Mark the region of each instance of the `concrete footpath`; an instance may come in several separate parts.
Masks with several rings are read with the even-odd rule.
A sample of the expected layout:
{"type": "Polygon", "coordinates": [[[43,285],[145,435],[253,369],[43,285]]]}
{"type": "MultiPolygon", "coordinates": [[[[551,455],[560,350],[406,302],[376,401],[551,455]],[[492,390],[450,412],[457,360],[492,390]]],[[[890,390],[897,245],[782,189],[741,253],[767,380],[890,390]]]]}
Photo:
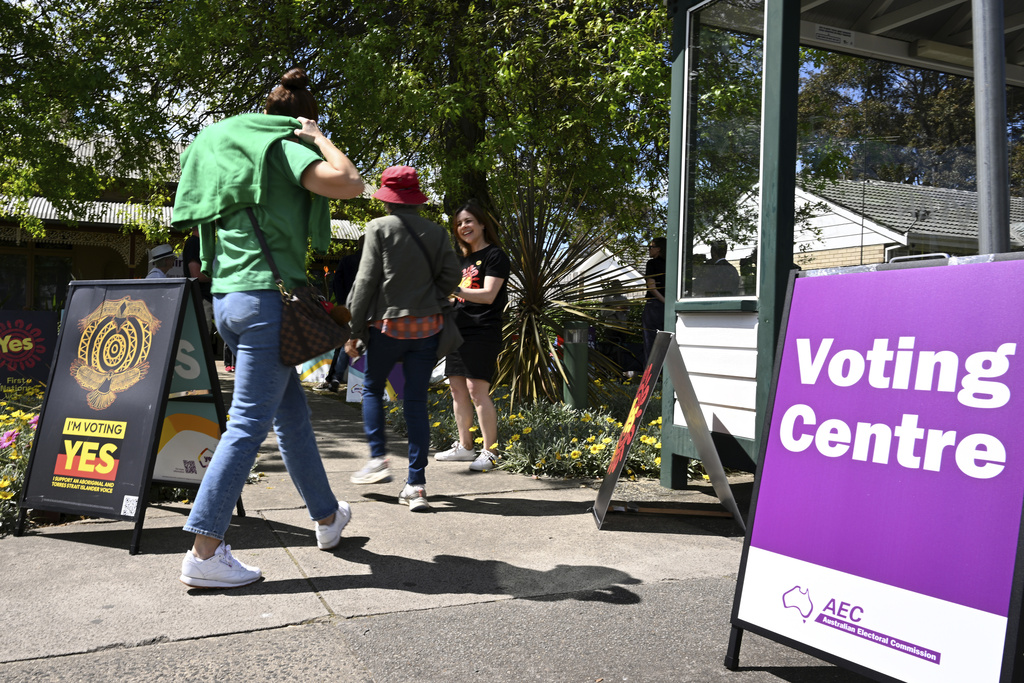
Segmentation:
{"type": "MultiPolygon", "coordinates": [[[[243,490],[246,517],[235,517],[227,539],[237,557],[264,570],[264,580],[236,590],[192,590],[177,581],[181,559],[192,538],[180,530],[189,511],[186,503],[149,508],[138,556],[128,555],[132,524],[106,520],[87,520],[30,530],[25,536],[0,538],[0,615],[0,681],[247,681],[399,682],[403,681],[702,682],[848,682],[868,680],[747,632],[736,673],[723,668],[743,538],[731,518],[613,513],[599,531],[589,510],[597,497],[593,482],[536,479],[502,472],[471,473],[466,463],[430,463],[427,472],[428,513],[411,513],[396,500],[404,475],[404,440],[391,439],[393,482],[358,487],[348,480],[367,458],[358,405],[310,391],[309,398],[322,455],[336,495],[351,502],[353,517],[336,551],[318,551],[306,512],[283,467],[272,434],[261,450],[258,470],[267,476],[243,490]]],[[[681,492],[656,491],[649,495],[668,501],[716,502],[708,485],[681,492]]],[[[749,477],[737,480],[737,497],[749,496],[749,477]]],[[[221,374],[224,390],[230,395],[232,375],[221,374]]]]}

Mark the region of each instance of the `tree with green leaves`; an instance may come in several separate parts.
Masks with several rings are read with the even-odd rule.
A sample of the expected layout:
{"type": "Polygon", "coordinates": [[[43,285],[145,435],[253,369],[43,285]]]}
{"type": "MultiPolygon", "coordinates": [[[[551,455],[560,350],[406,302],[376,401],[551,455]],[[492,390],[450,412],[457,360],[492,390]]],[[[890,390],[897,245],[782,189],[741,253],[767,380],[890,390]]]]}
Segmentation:
{"type": "MultiPolygon", "coordinates": [[[[803,159],[815,175],[926,185],[976,191],[974,84],[970,78],[936,71],[819,50],[805,50],[799,105],[803,159]]],[[[1024,165],[1024,90],[1010,87],[1007,92],[1012,189],[1015,193],[1024,190],[1024,165]]]]}
{"type": "MultiPolygon", "coordinates": [[[[577,188],[591,223],[614,235],[649,231],[638,219],[661,216],[668,141],[668,20],[662,7],[637,0],[518,1],[508,0],[351,0],[335,3],[204,0],[122,0],[20,3],[3,2],[0,73],[4,80],[4,149],[0,193],[16,197],[41,195],[58,201],[93,198],[124,178],[168,179],[167,161],[207,123],[237,113],[257,111],[279,75],[294,64],[305,68],[322,103],[321,126],[372,178],[389,164],[406,163],[419,167],[443,210],[473,196],[490,204],[492,189],[514,165],[549,170],[554,182],[577,188]],[[103,152],[85,164],[78,159],[74,141],[103,142],[103,152]]],[[[129,196],[163,203],[165,195],[153,184],[124,188],[129,196]]]]}

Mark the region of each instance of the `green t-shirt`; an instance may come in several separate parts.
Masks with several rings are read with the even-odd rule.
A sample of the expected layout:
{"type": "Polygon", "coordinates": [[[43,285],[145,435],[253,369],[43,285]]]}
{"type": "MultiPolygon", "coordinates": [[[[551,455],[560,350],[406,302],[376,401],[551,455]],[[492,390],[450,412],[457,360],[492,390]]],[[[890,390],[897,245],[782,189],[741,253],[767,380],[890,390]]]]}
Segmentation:
{"type": "MultiPolygon", "coordinates": [[[[313,194],[301,185],[301,175],[310,164],[322,160],[314,151],[297,142],[283,140],[271,145],[267,155],[267,168],[270,173],[265,196],[254,209],[258,221],[286,287],[291,288],[306,283],[305,257],[309,238],[308,229],[313,194]]],[[[276,289],[273,275],[260,247],[247,212],[242,210],[224,216],[217,231],[216,256],[212,287],[212,293],[276,289]]]]}

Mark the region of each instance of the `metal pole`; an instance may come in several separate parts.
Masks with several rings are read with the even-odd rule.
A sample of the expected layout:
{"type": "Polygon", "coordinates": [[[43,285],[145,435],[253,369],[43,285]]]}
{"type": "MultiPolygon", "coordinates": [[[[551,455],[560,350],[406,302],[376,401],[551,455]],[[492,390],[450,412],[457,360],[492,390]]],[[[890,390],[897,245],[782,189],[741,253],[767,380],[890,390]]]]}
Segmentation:
{"type": "Polygon", "coordinates": [[[582,410],[586,410],[588,406],[587,396],[588,382],[588,336],[589,326],[584,322],[571,322],[566,325],[564,337],[564,361],[568,382],[563,389],[563,399],[571,407],[582,410]]]}
{"type": "Polygon", "coordinates": [[[974,56],[974,79],[976,130],[979,254],[989,254],[1009,251],[1009,186],[1005,55],[1003,5],[1002,0],[972,0],[974,56]]]}

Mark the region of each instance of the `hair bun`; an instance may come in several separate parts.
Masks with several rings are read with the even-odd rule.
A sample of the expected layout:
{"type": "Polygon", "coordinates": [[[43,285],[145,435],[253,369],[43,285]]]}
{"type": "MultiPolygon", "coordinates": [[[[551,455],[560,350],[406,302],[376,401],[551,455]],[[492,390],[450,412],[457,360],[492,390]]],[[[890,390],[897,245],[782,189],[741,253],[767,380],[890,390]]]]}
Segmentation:
{"type": "Polygon", "coordinates": [[[286,72],[281,78],[281,85],[289,90],[294,90],[305,89],[309,87],[309,80],[304,70],[299,67],[294,67],[286,72]]]}

